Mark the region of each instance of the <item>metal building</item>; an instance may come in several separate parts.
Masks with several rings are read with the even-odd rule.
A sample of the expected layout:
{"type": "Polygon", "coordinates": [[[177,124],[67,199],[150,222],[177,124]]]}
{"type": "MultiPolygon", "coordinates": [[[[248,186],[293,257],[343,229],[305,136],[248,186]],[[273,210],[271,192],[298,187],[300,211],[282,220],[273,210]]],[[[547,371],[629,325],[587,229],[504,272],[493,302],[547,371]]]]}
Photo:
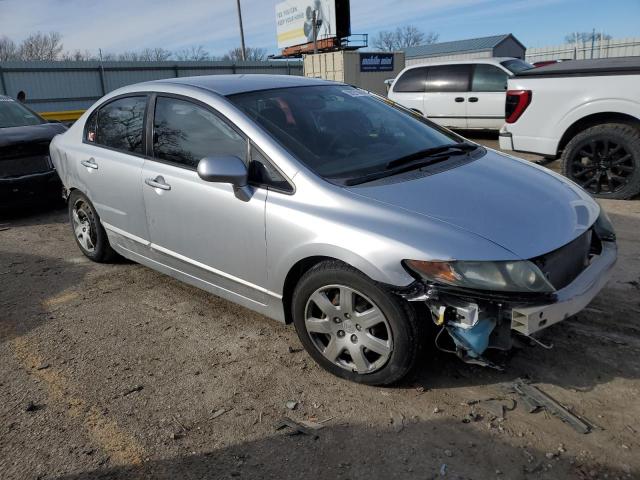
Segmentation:
{"type": "Polygon", "coordinates": [[[526,47],[511,34],[500,35],[471,39],[437,43],[427,45],[404,48],[406,66],[443,61],[495,57],[513,57],[523,59],[525,58],[526,47]]]}
{"type": "Polygon", "coordinates": [[[25,92],[27,105],[47,118],[62,120],[74,120],[87,108],[104,95],[122,86],[157,79],[202,75],[245,73],[253,73],[302,75],[302,62],[298,61],[233,62],[227,61],[210,61],[194,62],[186,61],[144,62],[123,62],[69,61],[35,62],[0,62],[0,95],[4,94],[15,98],[20,91],[25,92]]]}

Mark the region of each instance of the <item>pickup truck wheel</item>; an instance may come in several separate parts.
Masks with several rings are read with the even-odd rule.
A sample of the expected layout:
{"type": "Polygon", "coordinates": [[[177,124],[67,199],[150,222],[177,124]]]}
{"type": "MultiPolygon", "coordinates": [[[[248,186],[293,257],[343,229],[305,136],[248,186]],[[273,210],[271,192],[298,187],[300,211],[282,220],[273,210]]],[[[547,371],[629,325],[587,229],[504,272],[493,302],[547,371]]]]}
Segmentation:
{"type": "Polygon", "coordinates": [[[117,257],[117,253],[110,246],[107,235],[101,223],[97,212],[87,197],[79,191],[75,190],[70,195],[68,203],[70,221],[76,242],[84,255],[95,262],[104,263],[112,261],[117,257]]]}
{"type": "Polygon", "coordinates": [[[355,382],[373,385],[386,385],[397,382],[410,372],[417,360],[423,340],[419,323],[414,310],[405,301],[350,266],[338,261],[327,261],[316,265],[301,278],[294,292],[292,303],[294,324],[300,340],[311,357],[322,367],[335,375],[355,382]]]}
{"type": "Polygon", "coordinates": [[[571,139],[565,148],[562,155],[562,171],[564,175],[577,183],[583,188],[596,197],[614,199],[629,199],[640,192],[640,130],[636,127],[630,125],[613,123],[594,126],[581,132],[571,139]]]}

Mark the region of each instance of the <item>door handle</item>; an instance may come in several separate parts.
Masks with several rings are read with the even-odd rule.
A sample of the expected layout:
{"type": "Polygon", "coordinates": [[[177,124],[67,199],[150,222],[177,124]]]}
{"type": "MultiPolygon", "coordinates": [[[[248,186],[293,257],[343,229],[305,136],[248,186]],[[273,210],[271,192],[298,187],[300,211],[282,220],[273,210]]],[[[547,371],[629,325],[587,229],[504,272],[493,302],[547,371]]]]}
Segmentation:
{"type": "Polygon", "coordinates": [[[79,163],[82,163],[80,164],[88,168],[94,169],[98,169],[98,165],[93,157],[92,157],[87,160],[83,160],[79,163]]]}
{"type": "Polygon", "coordinates": [[[145,183],[149,186],[150,186],[154,188],[158,188],[162,190],[167,190],[165,191],[171,190],[171,186],[165,182],[164,178],[162,176],[158,176],[154,178],[156,179],[149,178],[145,179],[145,183]]]}
{"type": "Polygon", "coordinates": [[[478,97],[469,97],[468,100],[469,102],[474,103],[479,101],[478,97]]]}
{"type": "Polygon", "coordinates": [[[462,97],[455,97],[455,102],[460,103],[460,102],[464,102],[464,98],[462,97]]]}

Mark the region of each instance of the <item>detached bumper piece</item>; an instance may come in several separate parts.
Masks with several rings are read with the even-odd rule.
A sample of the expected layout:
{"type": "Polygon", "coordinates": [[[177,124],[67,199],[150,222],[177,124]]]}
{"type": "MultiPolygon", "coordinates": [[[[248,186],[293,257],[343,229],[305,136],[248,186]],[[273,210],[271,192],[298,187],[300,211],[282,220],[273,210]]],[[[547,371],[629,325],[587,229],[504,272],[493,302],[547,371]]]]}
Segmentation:
{"type": "MultiPolygon", "coordinates": [[[[441,285],[419,283],[420,289],[414,284],[411,289],[401,293],[408,301],[424,301],[431,312],[433,320],[441,329],[436,338],[436,346],[441,350],[455,354],[465,362],[500,368],[483,356],[488,349],[509,350],[513,342],[513,333],[528,336],[574,315],[586,307],[602,289],[609,279],[617,256],[617,247],[614,241],[601,241],[595,234],[589,250],[585,251],[584,267],[567,278],[566,272],[573,270],[573,265],[565,259],[553,263],[562,269],[564,274],[555,276],[562,287],[551,294],[526,294],[467,290],[441,285]],[[448,333],[450,348],[442,346],[444,332],[448,333]]],[[[583,250],[582,238],[570,245],[574,252],[583,250]]]]}

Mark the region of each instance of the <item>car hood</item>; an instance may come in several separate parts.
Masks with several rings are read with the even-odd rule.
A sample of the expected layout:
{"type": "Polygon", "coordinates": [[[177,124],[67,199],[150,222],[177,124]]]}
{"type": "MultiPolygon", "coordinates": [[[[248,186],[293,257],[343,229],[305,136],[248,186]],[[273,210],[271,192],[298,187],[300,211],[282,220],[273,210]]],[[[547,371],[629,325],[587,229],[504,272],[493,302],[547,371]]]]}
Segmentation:
{"type": "Polygon", "coordinates": [[[55,135],[66,132],[66,127],[60,123],[43,123],[45,124],[15,127],[0,128],[0,148],[7,147],[22,143],[50,141],[55,135]]]}
{"type": "Polygon", "coordinates": [[[398,208],[447,223],[494,242],[520,258],[529,259],[552,251],[570,242],[586,230],[595,222],[600,211],[598,204],[585,192],[574,184],[559,175],[526,161],[510,157],[488,150],[483,157],[459,167],[432,175],[406,181],[382,181],[348,188],[353,193],[398,208]]]}

